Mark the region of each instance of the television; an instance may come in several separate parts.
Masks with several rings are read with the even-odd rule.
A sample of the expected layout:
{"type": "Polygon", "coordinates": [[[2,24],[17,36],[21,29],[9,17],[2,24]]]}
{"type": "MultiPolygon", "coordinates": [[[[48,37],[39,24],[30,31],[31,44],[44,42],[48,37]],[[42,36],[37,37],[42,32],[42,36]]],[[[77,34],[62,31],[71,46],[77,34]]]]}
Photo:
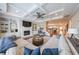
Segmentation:
{"type": "Polygon", "coordinates": [[[26,27],[31,27],[31,25],[32,23],[28,21],[23,21],[23,26],[26,27]]]}

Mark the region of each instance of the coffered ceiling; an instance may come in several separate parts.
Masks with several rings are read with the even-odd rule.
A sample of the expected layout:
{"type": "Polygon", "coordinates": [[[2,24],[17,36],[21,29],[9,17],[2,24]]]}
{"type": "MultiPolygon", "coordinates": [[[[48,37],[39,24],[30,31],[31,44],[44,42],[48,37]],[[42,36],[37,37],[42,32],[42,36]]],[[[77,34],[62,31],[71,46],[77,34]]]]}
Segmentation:
{"type": "Polygon", "coordinates": [[[77,3],[0,3],[0,16],[6,15],[7,17],[7,15],[10,16],[18,17],[22,19],[23,20],[34,20],[32,21],[36,20],[38,15],[35,13],[39,12],[41,14],[45,14],[43,18],[40,19],[52,19],[56,17],[61,16],[69,18],[73,16],[79,9],[79,4],[77,3]]]}

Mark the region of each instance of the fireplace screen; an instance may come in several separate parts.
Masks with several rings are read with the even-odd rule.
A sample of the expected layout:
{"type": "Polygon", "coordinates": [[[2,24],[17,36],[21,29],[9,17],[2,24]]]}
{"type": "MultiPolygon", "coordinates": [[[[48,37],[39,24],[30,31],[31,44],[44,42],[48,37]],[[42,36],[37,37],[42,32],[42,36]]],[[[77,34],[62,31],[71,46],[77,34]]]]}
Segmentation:
{"type": "Polygon", "coordinates": [[[24,31],[24,37],[26,35],[30,35],[30,31],[24,31]]]}

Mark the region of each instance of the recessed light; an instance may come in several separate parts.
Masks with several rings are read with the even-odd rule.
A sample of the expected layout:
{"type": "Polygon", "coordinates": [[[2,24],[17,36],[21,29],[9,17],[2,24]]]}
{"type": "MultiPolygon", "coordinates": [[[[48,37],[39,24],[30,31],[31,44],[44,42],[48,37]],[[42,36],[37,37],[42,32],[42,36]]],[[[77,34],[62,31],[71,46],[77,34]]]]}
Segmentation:
{"type": "Polygon", "coordinates": [[[57,16],[59,14],[56,13],[55,15],[57,16]]]}
{"type": "Polygon", "coordinates": [[[17,9],[16,12],[19,12],[17,9]]]}

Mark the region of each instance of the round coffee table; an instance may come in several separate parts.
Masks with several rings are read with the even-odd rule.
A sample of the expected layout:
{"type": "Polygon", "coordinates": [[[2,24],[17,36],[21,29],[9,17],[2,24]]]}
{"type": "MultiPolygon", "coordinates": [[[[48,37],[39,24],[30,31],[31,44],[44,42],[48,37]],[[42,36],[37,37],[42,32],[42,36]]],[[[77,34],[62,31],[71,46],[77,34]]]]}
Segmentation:
{"type": "Polygon", "coordinates": [[[32,42],[35,46],[41,46],[44,42],[44,41],[43,37],[38,36],[34,36],[36,37],[33,37],[32,42]]]}

